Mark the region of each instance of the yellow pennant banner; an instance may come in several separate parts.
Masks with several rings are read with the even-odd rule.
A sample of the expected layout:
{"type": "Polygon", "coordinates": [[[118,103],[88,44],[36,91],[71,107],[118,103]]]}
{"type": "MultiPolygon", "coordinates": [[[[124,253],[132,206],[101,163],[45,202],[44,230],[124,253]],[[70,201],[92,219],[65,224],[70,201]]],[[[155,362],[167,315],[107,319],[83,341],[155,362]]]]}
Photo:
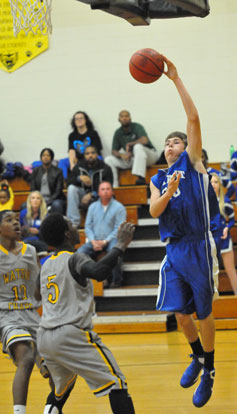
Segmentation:
{"type": "Polygon", "coordinates": [[[36,35],[32,33],[30,33],[27,35],[22,31],[15,37],[13,33],[13,21],[10,4],[9,0],[0,0],[0,69],[10,73],[14,71],[22,66],[43,52],[48,49],[49,40],[48,39],[48,35],[43,35],[40,33],[36,35]]]}

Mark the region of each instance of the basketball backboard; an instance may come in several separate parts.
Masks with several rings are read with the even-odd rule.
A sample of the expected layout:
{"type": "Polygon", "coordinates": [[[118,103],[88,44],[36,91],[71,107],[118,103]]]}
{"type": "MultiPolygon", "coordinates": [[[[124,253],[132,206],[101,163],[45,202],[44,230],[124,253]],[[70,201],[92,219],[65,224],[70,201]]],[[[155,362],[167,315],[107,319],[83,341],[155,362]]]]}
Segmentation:
{"type": "Polygon", "coordinates": [[[90,5],[92,10],[101,10],[122,18],[126,20],[133,25],[150,25],[150,19],[163,19],[185,17],[195,16],[198,17],[206,17],[209,13],[210,9],[208,0],[77,0],[90,5]]]}

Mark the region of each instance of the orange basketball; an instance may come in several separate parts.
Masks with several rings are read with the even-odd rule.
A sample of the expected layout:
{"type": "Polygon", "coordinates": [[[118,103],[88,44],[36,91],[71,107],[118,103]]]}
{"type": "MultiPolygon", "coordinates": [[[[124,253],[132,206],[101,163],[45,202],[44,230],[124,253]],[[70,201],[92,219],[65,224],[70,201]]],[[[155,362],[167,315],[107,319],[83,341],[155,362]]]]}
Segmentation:
{"type": "Polygon", "coordinates": [[[145,48],[138,51],[134,53],[130,59],[129,64],[129,68],[130,72],[134,79],[135,79],[139,82],[144,83],[151,83],[157,81],[161,76],[164,70],[164,63],[161,56],[158,52],[153,49],[145,48]]]}

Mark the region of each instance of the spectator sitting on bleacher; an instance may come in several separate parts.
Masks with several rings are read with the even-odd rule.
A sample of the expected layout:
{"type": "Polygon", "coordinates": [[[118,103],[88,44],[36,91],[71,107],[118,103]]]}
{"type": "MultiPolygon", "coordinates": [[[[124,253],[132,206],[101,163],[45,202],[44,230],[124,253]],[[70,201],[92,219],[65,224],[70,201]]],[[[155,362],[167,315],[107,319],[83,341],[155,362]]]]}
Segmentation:
{"type": "Polygon", "coordinates": [[[58,213],[65,214],[66,206],[66,201],[65,197],[63,193],[64,183],[63,175],[61,169],[51,164],[54,158],[54,153],[52,149],[48,148],[44,148],[40,154],[40,158],[42,162],[42,165],[34,168],[32,173],[30,187],[31,185],[31,191],[39,191],[42,195],[48,207],[50,207],[50,213],[58,213]]]}
{"type": "Polygon", "coordinates": [[[111,168],[98,158],[97,150],[94,146],[90,146],[85,149],[84,158],[77,163],[70,174],[68,180],[67,205],[67,215],[73,224],[79,227],[80,223],[80,215],[79,206],[85,209],[87,209],[90,204],[98,198],[98,191],[99,183],[103,181],[109,181],[112,185],[113,181],[113,177],[111,168]]]}
{"type": "Polygon", "coordinates": [[[230,230],[235,224],[235,217],[233,205],[227,196],[224,196],[224,188],[221,181],[221,177],[215,173],[211,173],[211,183],[218,199],[220,211],[221,218],[220,229],[220,239],[221,237],[220,245],[220,249],[225,269],[230,281],[233,290],[235,295],[237,295],[237,276],[235,268],[233,245],[232,240],[230,234],[230,230]]]}
{"type": "Polygon", "coordinates": [[[7,180],[4,180],[0,181],[0,211],[7,210],[12,210],[14,205],[14,194],[11,187],[9,185],[7,180]]]}
{"type": "Polygon", "coordinates": [[[58,167],[62,169],[64,178],[67,179],[68,175],[68,172],[72,170],[78,161],[83,158],[84,153],[86,147],[91,146],[96,147],[98,154],[99,159],[104,160],[101,153],[102,149],[102,145],[101,140],[99,135],[95,129],[93,123],[89,117],[85,112],[81,111],[77,111],[73,116],[71,121],[71,125],[73,130],[69,135],[68,140],[68,145],[69,157],[59,160],[58,167]]]}
{"type": "Polygon", "coordinates": [[[130,114],[126,109],[119,112],[119,121],[122,126],[115,131],[112,144],[112,155],[106,157],[105,162],[112,168],[114,183],[114,187],[119,187],[118,173],[118,169],[128,169],[132,168],[132,174],[137,176],[136,185],[144,185],[145,183],[146,167],[154,164],[160,156],[150,141],[144,128],[141,124],[136,123],[131,120],[130,114]]]}
{"type": "MultiPolygon", "coordinates": [[[[116,245],[118,229],[122,222],[126,221],[126,209],[122,204],[113,198],[113,190],[110,182],[104,182],[100,183],[98,192],[100,199],[89,206],[85,224],[85,232],[88,239],[88,242],[78,249],[78,252],[87,254],[94,259],[102,252],[108,252],[116,245]]],[[[114,267],[112,271],[112,280],[107,280],[104,286],[109,287],[120,287],[122,282],[121,259],[114,267]]]]}
{"type": "Polygon", "coordinates": [[[33,245],[36,249],[37,253],[48,250],[47,244],[40,239],[40,234],[39,232],[42,221],[46,217],[47,213],[47,206],[45,201],[42,195],[39,191],[32,191],[28,196],[26,204],[26,208],[20,211],[20,220],[22,235],[22,239],[25,243],[33,245]]]}
{"type": "Polygon", "coordinates": [[[222,171],[214,169],[208,166],[208,155],[205,149],[202,149],[202,161],[209,175],[210,174],[216,173],[220,178],[221,180],[221,183],[226,190],[227,190],[226,195],[228,198],[232,198],[232,197],[235,193],[235,188],[231,181],[229,177],[222,172],[222,171]]]}

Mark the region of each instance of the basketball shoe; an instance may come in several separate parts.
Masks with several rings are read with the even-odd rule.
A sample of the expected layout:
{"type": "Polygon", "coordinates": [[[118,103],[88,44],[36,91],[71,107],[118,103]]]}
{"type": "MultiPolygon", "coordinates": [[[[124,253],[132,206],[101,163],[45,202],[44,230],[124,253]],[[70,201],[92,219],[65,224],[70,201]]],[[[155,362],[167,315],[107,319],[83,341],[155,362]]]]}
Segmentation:
{"type": "Polygon", "coordinates": [[[193,397],[193,404],[197,407],[201,407],[205,405],[208,401],[210,398],[212,394],[212,390],[215,376],[215,370],[209,371],[205,368],[203,368],[203,373],[201,376],[201,380],[199,385],[195,391],[193,397]]]}
{"type": "Polygon", "coordinates": [[[191,387],[194,383],[198,380],[199,374],[203,368],[204,361],[204,357],[201,357],[194,354],[189,354],[192,359],[192,361],[183,374],[180,381],[180,385],[185,388],[191,387]]]}

